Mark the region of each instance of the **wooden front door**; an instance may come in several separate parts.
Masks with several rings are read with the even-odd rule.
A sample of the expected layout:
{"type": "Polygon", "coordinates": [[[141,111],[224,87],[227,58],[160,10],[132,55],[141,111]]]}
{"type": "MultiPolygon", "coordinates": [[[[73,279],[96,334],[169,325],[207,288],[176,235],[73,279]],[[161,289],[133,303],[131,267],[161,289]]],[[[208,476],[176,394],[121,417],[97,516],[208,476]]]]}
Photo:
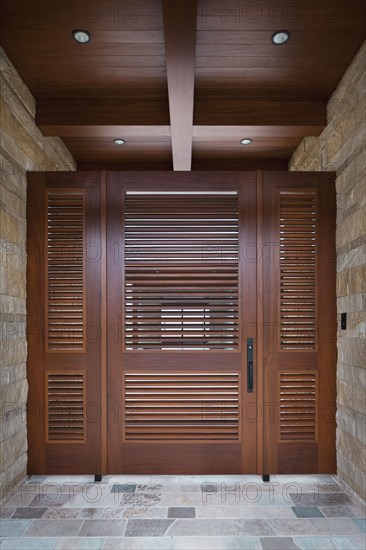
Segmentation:
{"type": "Polygon", "coordinates": [[[113,473],[235,473],[256,471],[256,425],[245,417],[246,411],[256,400],[255,390],[247,384],[247,339],[253,345],[256,328],[256,265],[246,257],[245,245],[256,241],[256,173],[222,175],[217,173],[138,173],[133,176],[120,172],[109,174],[107,185],[108,299],[108,395],[109,402],[108,437],[108,470],[113,473]]]}
{"type": "Polygon", "coordinates": [[[29,174],[27,214],[28,232],[27,304],[28,318],[28,429],[30,474],[107,473],[213,474],[218,473],[333,473],[335,469],[335,377],[336,355],[335,270],[335,206],[334,175],[314,173],[250,172],[79,172],[29,174]]]}

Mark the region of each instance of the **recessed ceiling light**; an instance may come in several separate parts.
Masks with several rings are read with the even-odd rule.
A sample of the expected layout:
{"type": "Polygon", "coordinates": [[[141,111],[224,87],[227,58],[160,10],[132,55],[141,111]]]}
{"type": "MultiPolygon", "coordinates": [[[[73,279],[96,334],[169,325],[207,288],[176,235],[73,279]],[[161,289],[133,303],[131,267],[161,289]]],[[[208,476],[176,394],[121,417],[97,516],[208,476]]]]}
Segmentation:
{"type": "Polygon", "coordinates": [[[79,42],[80,43],[86,43],[90,41],[91,40],[91,36],[89,32],[84,30],[78,29],[73,31],[72,30],[72,35],[75,41],[79,42]]]}
{"type": "Polygon", "coordinates": [[[245,145],[250,145],[252,143],[252,139],[248,138],[244,138],[240,140],[240,144],[245,145]]]}
{"type": "Polygon", "coordinates": [[[285,43],[289,40],[290,36],[290,32],[289,32],[285,30],[280,30],[282,31],[276,31],[272,36],[272,42],[277,45],[281,45],[285,43]]]}
{"type": "Polygon", "coordinates": [[[120,146],[125,144],[125,140],[124,140],[120,138],[116,138],[118,139],[114,139],[113,142],[115,145],[119,145],[120,146]]]}

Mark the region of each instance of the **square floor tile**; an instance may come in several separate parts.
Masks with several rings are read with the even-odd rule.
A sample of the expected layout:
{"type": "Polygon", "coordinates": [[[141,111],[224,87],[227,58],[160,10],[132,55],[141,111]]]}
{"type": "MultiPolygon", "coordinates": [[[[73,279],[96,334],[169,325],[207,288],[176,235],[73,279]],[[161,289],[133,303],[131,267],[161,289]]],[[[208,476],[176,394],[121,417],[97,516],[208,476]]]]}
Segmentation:
{"type": "Polygon", "coordinates": [[[96,537],[108,536],[113,537],[124,536],[124,533],[126,525],[126,520],[122,519],[93,519],[91,520],[85,520],[81,529],[77,536],[88,537],[96,537]]]}
{"type": "Polygon", "coordinates": [[[299,518],[311,518],[324,517],[324,516],[318,507],[313,507],[310,506],[306,507],[292,507],[292,509],[295,515],[299,518]]]}
{"type": "Polygon", "coordinates": [[[25,533],[25,536],[30,537],[63,537],[77,535],[82,524],[82,520],[68,519],[45,519],[47,520],[39,519],[40,520],[35,519],[25,533]]]}
{"type": "Polygon", "coordinates": [[[263,550],[298,550],[300,547],[296,545],[291,537],[267,537],[263,538],[260,538],[261,545],[263,550]]]}
{"type": "Polygon", "coordinates": [[[57,538],[39,538],[33,537],[31,538],[22,538],[4,539],[1,544],[1,550],[54,550],[57,543],[57,538]]]}
{"type": "Polygon", "coordinates": [[[356,549],[359,550],[365,550],[366,546],[366,540],[365,535],[355,535],[351,537],[352,541],[354,544],[356,549]]]}
{"type": "Polygon", "coordinates": [[[360,519],[354,519],[352,520],[353,522],[358,528],[362,533],[366,533],[366,519],[362,519],[362,518],[360,519]]]}
{"type": "Polygon", "coordinates": [[[168,510],[168,518],[195,518],[195,508],[193,507],[169,507],[168,510]]]}
{"type": "Polygon", "coordinates": [[[136,490],[136,484],[132,483],[134,484],[114,484],[111,489],[110,492],[113,493],[134,493],[136,490]]]}
{"type": "Polygon", "coordinates": [[[324,537],[308,536],[306,537],[294,537],[293,539],[295,544],[302,550],[331,550],[335,547],[329,537],[324,537]]]}
{"type": "MultiPolygon", "coordinates": [[[[55,507],[51,507],[53,508],[48,508],[43,517],[43,519],[75,519],[79,517],[79,513],[80,509],[76,508],[69,508],[55,507]]],[[[32,509],[37,510],[37,507],[32,509]]]]}
{"type": "Polygon", "coordinates": [[[311,518],[306,521],[309,521],[311,525],[312,533],[326,536],[347,535],[360,534],[355,523],[353,523],[354,520],[347,518],[311,518]]]}
{"type": "Polygon", "coordinates": [[[12,516],[12,519],[38,519],[42,518],[47,509],[48,508],[24,507],[18,507],[15,511],[12,516]]]}
{"type": "Polygon", "coordinates": [[[38,475],[34,475],[29,478],[29,482],[34,483],[44,483],[46,481],[47,477],[48,476],[38,475]]]}
{"type": "Polygon", "coordinates": [[[14,512],[16,508],[17,507],[1,507],[0,510],[0,518],[6,519],[11,517],[14,512]]]}
{"type": "Polygon", "coordinates": [[[325,517],[354,517],[355,515],[351,509],[349,507],[345,506],[325,506],[320,508],[321,511],[325,517]]]}
{"type": "Polygon", "coordinates": [[[124,537],[152,537],[157,536],[159,537],[164,536],[167,530],[173,522],[175,520],[165,519],[132,519],[128,520],[126,529],[124,537]]]}
{"type": "Polygon", "coordinates": [[[290,493],[289,496],[296,505],[301,506],[316,506],[320,505],[324,506],[339,505],[351,504],[351,500],[346,493],[338,492],[330,492],[332,493],[324,492],[317,492],[305,493],[301,491],[298,493],[290,493]]]}
{"type": "Polygon", "coordinates": [[[93,537],[88,538],[80,537],[76,537],[70,538],[64,538],[58,541],[56,545],[55,550],[101,550],[103,543],[103,538],[93,537]]]}
{"type": "MultiPolygon", "coordinates": [[[[331,538],[331,540],[334,546],[337,550],[355,550],[359,547],[358,546],[351,537],[340,536],[336,536],[331,538]]],[[[365,550],[366,546],[366,540],[364,539],[362,544],[361,546],[362,550],[365,550]]]]}
{"type": "Polygon", "coordinates": [[[238,520],[234,520],[234,525],[239,535],[249,535],[260,536],[273,535],[276,533],[272,528],[267,520],[261,519],[240,519],[238,520]]]}
{"type": "Polygon", "coordinates": [[[41,507],[46,507],[61,506],[70,500],[69,496],[59,493],[48,493],[46,494],[40,494],[34,497],[29,506],[41,507]]]}
{"type": "Polygon", "coordinates": [[[311,526],[308,519],[304,518],[296,518],[292,519],[274,519],[269,520],[269,523],[273,529],[276,534],[286,536],[299,535],[307,535],[312,533],[311,526]]]}
{"type": "Polygon", "coordinates": [[[247,533],[237,530],[234,524],[233,520],[227,519],[176,519],[167,532],[165,536],[185,536],[189,537],[196,536],[226,536],[243,535],[247,533]]]}
{"type": "Polygon", "coordinates": [[[16,520],[11,519],[7,520],[3,520],[1,523],[1,537],[20,537],[31,524],[31,520],[22,519],[16,520]]]}
{"type": "Polygon", "coordinates": [[[144,484],[138,484],[137,487],[137,491],[142,492],[158,492],[162,490],[162,484],[150,484],[152,485],[144,484]]]}

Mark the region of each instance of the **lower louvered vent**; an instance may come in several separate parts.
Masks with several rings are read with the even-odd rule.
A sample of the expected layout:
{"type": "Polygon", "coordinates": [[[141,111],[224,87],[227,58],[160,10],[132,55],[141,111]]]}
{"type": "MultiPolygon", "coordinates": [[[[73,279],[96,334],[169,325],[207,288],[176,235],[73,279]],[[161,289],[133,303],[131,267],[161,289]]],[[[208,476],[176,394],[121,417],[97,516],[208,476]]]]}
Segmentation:
{"type": "Polygon", "coordinates": [[[299,372],[280,372],[280,441],[292,441],[296,440],[307,441],[316,441],[316,435],[317,397],[317,376],[316,372],[309,371],[299,372]]]}
{"type": "Polygon", "coordinates": [[[239,418],[238,414],[239,394],[239,373],[177,373],[173,374],[159,373],[126,373],[124,382],[125,402],[125,440],[238,440],[239,434],[239,418]]]}
{"type": "Polygon", "coordinates": [[[85,438],[85,378],[84,373],[48,373],[46,381],[47,385],[47,438],[49,442],[62,441],[83,441],[85,438]]]}

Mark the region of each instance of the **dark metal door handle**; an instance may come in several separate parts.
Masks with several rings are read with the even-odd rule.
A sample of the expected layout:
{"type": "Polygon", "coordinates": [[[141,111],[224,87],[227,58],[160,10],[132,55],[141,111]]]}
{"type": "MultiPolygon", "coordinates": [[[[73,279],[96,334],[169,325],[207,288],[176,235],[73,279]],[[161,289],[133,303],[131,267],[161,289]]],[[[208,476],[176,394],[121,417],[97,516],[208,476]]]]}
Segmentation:
{"type": "Polygon", "coordinates": [[[247,392],[252,394],[253,390],[253,338],[248,338],[247,341],[247,392]]]}

